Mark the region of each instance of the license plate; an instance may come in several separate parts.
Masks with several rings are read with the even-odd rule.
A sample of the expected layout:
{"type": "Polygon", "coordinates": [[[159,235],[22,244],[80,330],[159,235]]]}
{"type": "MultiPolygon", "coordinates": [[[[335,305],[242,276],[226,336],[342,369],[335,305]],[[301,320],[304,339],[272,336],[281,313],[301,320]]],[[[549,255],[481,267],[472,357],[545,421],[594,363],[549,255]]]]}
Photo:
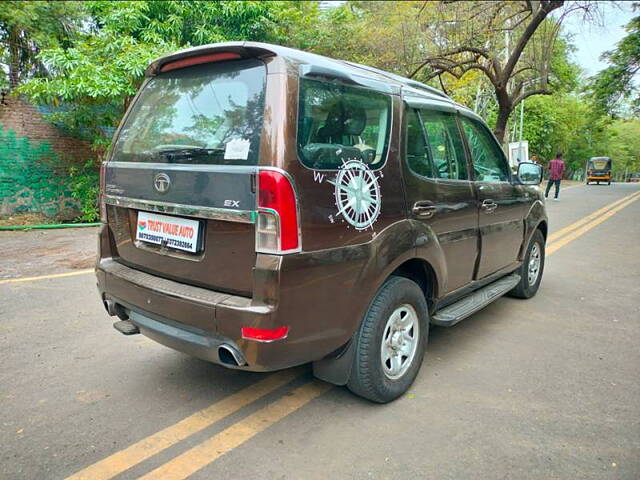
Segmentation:
{"type": "Polygon", "coordinates": [[[197,252],[199,244],[200,222],[182,218],[139,211],[136,232],[136,239],[145,242],[169,247],[190,252],[197,252]]]}

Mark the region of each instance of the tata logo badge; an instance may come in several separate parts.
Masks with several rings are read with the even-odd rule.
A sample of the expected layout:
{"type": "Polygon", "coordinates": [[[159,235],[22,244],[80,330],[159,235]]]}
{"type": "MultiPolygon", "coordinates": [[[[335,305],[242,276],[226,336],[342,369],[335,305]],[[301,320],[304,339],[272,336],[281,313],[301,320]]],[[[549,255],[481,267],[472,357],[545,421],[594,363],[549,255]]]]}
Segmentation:
{"type": "Polygon", "coordinates": [[[154,178],[154,187],[157,192],[161,193],[165,193],[169,190],[171,182],[170,178],[167,174],[163,173],[158,173],[154,178]]]}

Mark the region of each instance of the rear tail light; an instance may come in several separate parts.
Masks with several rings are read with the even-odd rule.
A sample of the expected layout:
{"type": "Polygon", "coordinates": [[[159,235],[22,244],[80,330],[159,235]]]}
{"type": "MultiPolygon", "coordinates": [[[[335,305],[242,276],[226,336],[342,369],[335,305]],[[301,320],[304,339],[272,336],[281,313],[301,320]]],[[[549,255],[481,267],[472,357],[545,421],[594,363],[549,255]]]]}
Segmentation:
{"type": "Polygon", "coordinates": [[[298,207],[295,193],[292,183],[284,174],[273,170],[260,170],[258,176],[258,210],[256,226],[256,252],[281,254],[301,251],[298,207]]]}
{"type": "Polygon", "coordinates": [[[99,199],[98,197],[99,206],[100,220],[103,224],[107,222],[107,218],[105,201],[104,197],[105,193],[106,175],[106,162],[102,161],[100,168],[99,199]]]}
{"type": "Polygon", "coordinates": [[[241,329],[242,339],[253,340],[266,343],[286,338],[290,329],[287,325],[273,329],[264,329],[249,327],[242,327],[241,329]]]}

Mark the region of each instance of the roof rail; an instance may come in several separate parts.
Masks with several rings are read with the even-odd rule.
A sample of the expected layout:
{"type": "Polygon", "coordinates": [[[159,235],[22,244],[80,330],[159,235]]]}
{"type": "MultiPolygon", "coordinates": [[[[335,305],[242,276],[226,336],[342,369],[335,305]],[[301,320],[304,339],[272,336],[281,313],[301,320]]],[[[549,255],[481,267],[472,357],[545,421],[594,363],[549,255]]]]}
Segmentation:
{"type": "Polygon", "coordinates": [[[450,97],[445,93],[435,88],[418,81],[406,78],[400,75],[385,71],[377,68],[364,65],[349,61],[342,60],[342,62],[351,66],[364,69],[369,71],[374,72],[408,86],[426,91],[433,94],[450,100],[450,97]]]}
{"type": "Polygon", "coordinates": [[[436,88],[430,86],[418,81],[409,79],[404,82],[409,86],[415,88],[424,90],[444,98],[451,99],[447,94],[436,88]]]}

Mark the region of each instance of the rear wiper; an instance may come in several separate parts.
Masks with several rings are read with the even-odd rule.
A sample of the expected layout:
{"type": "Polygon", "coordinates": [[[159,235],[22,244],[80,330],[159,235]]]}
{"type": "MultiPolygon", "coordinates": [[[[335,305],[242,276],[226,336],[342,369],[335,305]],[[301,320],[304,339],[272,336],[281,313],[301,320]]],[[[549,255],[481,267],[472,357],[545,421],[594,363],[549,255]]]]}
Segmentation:
{"type": "Polygon", "coordinates": [[[181,146],[177,148],[164,149],[153,152],[146,152],[158,157],[164,157],[170,162],[176,159],[195,158],[193,157],[207,156],[219,154],[224,154],[225,150],[224,148],[213,148],[190,146],[181,146]]]}

